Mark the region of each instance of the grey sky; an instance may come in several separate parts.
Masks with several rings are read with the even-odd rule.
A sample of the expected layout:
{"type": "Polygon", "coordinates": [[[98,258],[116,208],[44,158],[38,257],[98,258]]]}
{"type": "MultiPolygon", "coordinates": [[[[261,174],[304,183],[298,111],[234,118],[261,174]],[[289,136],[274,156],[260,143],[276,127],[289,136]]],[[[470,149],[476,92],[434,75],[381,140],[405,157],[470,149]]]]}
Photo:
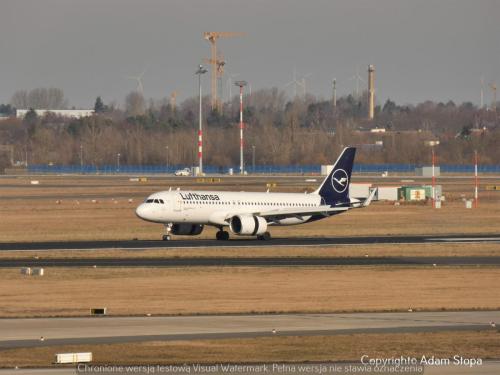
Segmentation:
{"type": "MultiPolygon", "coordinates": [[[[353,92],[354,82],[350,79],[358,65],[365,81],[368,63],[375,64],[377,102],[383,102],[388,97],[400,103],[416,103],[426,99],[479,102],[480,78],[500,83],[500,0],[450,1],[351,0],[347,1],[317,0],[251,0],[134,0],[0,0],[0,103],[7,102],[15,90],[50,86],[63,88],[72,106],[91,107],[97,95],[102,95],[105,102],[115,101],[121,105],[126,94],[135,88],[135,83],[124,76],[137,74],[148,68],[143,80],[146,97],[164,98],[173,90],[178,90],[180,100],[197,94],[197,83],[194,72],[202,57],[209,57],[209,44],[202,37],[202,31],[243,31],[247,36],[220,40],[219,44],[227,61],[227,70],[252,83],[253,90],[275,86],[281,88],[291,80],[294,65],[299,74],[312,73],[308,83],[308,91],[317,96],[330,97],[332,77],[337,77],[339,95],[353,92]]],[[[204,79],[204,89],[209,92],[208,74],[204,79]]],[[[491,90],[485,90],[485,100],[491,100],[491,90]]]]}

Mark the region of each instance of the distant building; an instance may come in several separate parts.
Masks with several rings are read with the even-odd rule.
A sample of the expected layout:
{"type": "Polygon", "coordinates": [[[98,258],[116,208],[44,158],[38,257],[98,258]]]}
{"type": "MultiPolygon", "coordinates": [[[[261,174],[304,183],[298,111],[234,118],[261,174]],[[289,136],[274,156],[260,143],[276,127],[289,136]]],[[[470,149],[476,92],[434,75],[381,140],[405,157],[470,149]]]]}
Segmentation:
{"type": "MultiPolygon", "coordinates": [[[[415,168],[415,175],[421,177],[432,177],[432,166],[422,166],[424,167],[419,167],[415,168]]],[[[440,175],[440,168],[439,166],[435,166],[434,169],[434,173],[435,177],[441,176],[440,175]]]]}
{"type": "MultiPolygon", "coordinates": [[[[79,110],[71,109],[73,110],[55,110],[39,109],[35,109],[36,114],[41,117],[42,117],[48,113],[54,114],[54,115],[63,117],[72,118],[80,118],[89,117],[94,114],[94,110],[89,109],[79,110]]],[[[31,110],[29,109],[16,109],[16,118],[24,118],[26,114],[31,110]]]]}

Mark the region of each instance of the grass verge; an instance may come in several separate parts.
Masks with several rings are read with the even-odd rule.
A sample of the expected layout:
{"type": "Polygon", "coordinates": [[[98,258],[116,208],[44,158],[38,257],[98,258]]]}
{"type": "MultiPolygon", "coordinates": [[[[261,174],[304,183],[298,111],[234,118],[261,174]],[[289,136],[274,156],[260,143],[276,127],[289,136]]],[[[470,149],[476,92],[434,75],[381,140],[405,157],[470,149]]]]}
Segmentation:
{"type": "Polygon", "coordinates": [[[430,310],[495,309],[499,307],[500,289],[494,287],[500,278],[500,267],[423,267],[419,268],[387,266],[345,267],[224,267],[164,268],[47,268],[44,277],[26,277],[14,269],[0,269],[0,317],[63,316],[87,315],[91,307],[107,307],[110,315],[259,313],[290,312],[388,311],[413,309],[430,310]]]}
{"type": "Polygon", "coordinates": [[[434,355],[439,358],[447,358],[459,355],[468,358],[481,358],[482,360],[500,357],[500,335],[497,331],[451,332],[398,334],[366,334],[295,337],[279,337],[247,339],[233,339],[127,343],[121,344],[60,346],[23,349],[12,349],[0,351],[0,367],[29,366],[45,367],[52,365],[55,353],[68,352],[93,352],[94,364],[155,364],[216,363],[232,362],[234,363],[271,362],[340,361],[359,361],[362,355],[367,355],[373,358],[384,358],[406,356],[417,357],[434,355]]]}

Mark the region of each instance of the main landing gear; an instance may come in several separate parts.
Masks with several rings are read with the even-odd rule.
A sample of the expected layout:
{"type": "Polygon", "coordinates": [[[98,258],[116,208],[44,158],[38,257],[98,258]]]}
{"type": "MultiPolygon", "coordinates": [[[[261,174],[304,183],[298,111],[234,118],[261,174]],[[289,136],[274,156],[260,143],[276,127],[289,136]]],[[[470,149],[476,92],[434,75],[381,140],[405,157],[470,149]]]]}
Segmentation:
{"type": "MultiPolygon", "coordinates": [[[[228,232],[221,229],[217,232],[216,233],[216,239],[218,240],[225,241],[229,240],[229,236],[230,237],[228,232]]],[[[271,239],[271,235],[270,232],[266,232],[261,235],[258,235],[257,238],[259,240],[269,240],[271,239]]]]}
{"type": "Polygon", "coordinates": [[[270,232],[265,232],[264,234],[260,235],[257,236],[257,239],[260,240],[266,240],[266,241],[271,239],[271,235],[270,232]]]}
{"type": "Polygon", "coordinates": [[[165,228],[166,234],[163,235],[162,238],[163,241],[170,241],[171,239],[171,233],[173,225],[173,223],[167,223],[169,224],[165,224],[165,228]]]}
{"type": "Polygon", "coordinates": [[[229,240],[229,233],[227,231],[219,230],[216,234],[216,239],[218,240],[222,240],[224,241],[229,240]]]}

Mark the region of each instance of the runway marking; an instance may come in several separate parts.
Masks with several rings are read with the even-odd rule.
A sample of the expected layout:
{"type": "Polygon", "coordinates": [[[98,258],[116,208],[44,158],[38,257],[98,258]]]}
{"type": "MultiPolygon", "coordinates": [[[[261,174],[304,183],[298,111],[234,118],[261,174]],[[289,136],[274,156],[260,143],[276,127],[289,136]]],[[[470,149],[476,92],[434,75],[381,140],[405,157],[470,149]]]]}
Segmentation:
{"type": "Polygon", "coordinates": [[[323,247],[342,246],[359,246],[389,245],[413,245],[422,244],[422,242],[396,242],[380,243],[374,242],[376,243],[335,243],[313,244],[274,244],[270,243],[265,245],[234,245],[230,244],[218,246],[214,245],[184,246],[185,245],[177,246],[170,246],[130,247],[83,248],[59,248],[47,249],[22,249],[2,250],[6,251],[80,251],[118,250],[128,250],[132,251],[149,250],[190,249],[236,248],[254,248],[258,247],[263,248],[272,248],[276,247],[289,248],[323,247]]]}
{"type": "Polygon", "coordinates": [[[500,242],[500,237],[480,237],[476,238],[470,237],[465,237],[461,238],[429,238],[424,240],[429,242],[433,241],[457,243],[464,242],[500,242]]]}

